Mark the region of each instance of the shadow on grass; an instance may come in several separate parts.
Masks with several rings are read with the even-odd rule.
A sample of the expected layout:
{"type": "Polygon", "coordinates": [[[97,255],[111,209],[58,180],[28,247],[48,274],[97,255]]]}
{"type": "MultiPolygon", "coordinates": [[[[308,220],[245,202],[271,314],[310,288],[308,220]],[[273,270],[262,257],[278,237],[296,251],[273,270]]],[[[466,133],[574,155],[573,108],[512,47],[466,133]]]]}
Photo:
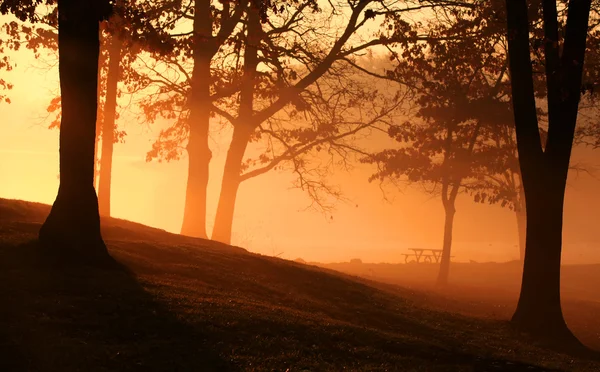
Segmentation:
{"type": "MultiPolygon", "coordinates": [[[[356,293],[341,293],[340,306],[329,315],[354,325],[307,324],[290,318],[290,312],[266,312],[262,314],[226,306],[185,322],[144,290],[127,268],[112,260],[91,266],[81,264],[55,250],[43,249],[36,241],[23,244],[0,244],[0,371],[192,371],[285,370],[289,366],[291,371],[306,369],[311,371],[342,370],[362,371],[367,364],[374,371],[385,362],[385,370],[400,371],[419,370],[456,371],[458,366],[476,371],[552,371],[546,368],[479,355],[460,347],[447,348],[442,346],[452,343],[448,335],[436,334],[435,330],[407,319],[401,322],[401,314],[382,312],[364,313],[362,319],[343,316],[342,310],[357,301],[370,301],[356,293]],[[381,332],[386,322],[374,321],[365,325],[361,320],[380,318],[387,313],[391,322],[409,334],[417,334],[424,339],[411,341],[381,332]],[[426,341],[435,338],[442,347],[426,341]]],[[[344,288],[344,282],[331,288],[319,287],[312,283],[316,292],[344,288]]],[[[221,274],[214,273],[222,280],[228,279],[221,274]]],[[[403,334],[397,328],[393,334],[403,334]]]]}
{"type": "Polygon", "coordinates": [[[154,371],[236,371],[235,366],[219,357],[209,340],[199,329],[188,326],[146,292],[127,269],[111,259],[99,265],[80,265],[51,250],[42,248],[36,241],[24,244],[0,246],[0,340],[0,371],[65,371],[84,370],[129,371],[133,370],[154,371]]]}

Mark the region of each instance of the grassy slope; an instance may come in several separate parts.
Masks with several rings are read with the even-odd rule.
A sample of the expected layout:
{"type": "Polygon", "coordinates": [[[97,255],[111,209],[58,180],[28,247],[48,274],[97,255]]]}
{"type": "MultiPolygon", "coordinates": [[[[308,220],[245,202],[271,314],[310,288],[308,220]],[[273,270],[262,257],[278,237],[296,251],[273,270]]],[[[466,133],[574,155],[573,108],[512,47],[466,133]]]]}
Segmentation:
{"type": "MultiPolygon", "coordinates": [[[[442,309],[467,315],[501,320],[509,318],[514,312],[518,299],[522,273],[522,268],[520,262],[508,262],[506,263],[453,263],[450,272],[450,287],[441,292],[432,288],[438,273],[438,265],[428,264],[362,264],[342,263],[318,264],[322,267],[395,285],[400,285],[427,293],[426,306],[430,308],[442,309]]],[[[561,277],[562,307],[568,325],[583,342],[592,348],[600,350],[600,294],[600,264],[588,264],[586,265],[563,265],[561,277]]]]}
{"type": "Polygon", "coordinates": [[[49,206],[0,199],[0,371],[67,371],[83,370],[232,371],[300,371],[305,369],[313,371],[493,371],[512,370],[535,371],[534,365],[560,370],[599,371],[600,365],[568,357],[535,346],[523,335],[516,334],[503,321],[472,318],[432,309],[423,293],[348,276],[312,266],[251,254],[241,249],[202,240],[182,237],[128,222],[112,219],[103,220],[104,233],[111,255],[120,263],[111,267],[97,268],[60,264],[60,257],[39,247],[34,240],[49,206]]]}

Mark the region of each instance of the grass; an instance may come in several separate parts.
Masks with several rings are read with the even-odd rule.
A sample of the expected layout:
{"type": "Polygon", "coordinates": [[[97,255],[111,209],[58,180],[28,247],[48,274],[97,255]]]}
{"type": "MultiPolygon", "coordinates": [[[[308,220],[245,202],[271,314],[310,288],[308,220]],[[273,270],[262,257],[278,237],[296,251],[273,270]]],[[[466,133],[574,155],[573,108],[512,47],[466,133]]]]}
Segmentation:
{"type": "Polygon", "coordinates": [[[393,371],[598,371],[600,363],[575,358],[546,349],[513,330],[505,320],[466,315],[442,308],[446,298],[426,292],[368,280],[309,265],[252,254],[242,249],[203,240],[183,237],[129,222],[113,219],[103,219],[103,233],[114,264],[98,266],[81,266],[68,261],[57,252],[42,249],[36,242],[36,234],[49,206],[0,198],[0,371],[393,371]]]}

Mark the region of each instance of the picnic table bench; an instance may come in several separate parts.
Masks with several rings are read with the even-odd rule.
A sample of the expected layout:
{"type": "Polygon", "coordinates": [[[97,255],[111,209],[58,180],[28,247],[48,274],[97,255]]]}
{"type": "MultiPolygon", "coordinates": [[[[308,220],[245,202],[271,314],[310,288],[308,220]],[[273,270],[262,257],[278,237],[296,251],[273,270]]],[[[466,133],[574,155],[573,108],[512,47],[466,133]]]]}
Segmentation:
{"type": "MultiPolygon", "coordinates": [[[[435,263],[439,263],[443,250],[441,249],[435,249],[413,248],[407,249],[414,252],[408,253],[404,253],[403,255],[405,258],[405,263],[408,263],[409,257],[414,257],[417,263],[421,263],[422,258],[424,263],[431,263],[435,260],[435,263]]],[[[451,258],[454,256],[450,256],[451,258]]]]}

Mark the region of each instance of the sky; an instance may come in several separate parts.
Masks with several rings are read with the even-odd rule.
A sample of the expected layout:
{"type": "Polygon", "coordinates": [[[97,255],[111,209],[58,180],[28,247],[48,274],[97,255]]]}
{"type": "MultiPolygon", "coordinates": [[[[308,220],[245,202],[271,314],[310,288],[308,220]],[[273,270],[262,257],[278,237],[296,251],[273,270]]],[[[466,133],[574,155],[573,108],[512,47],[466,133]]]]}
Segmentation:
{"type": "MultiPolygon", "coordinates": [[[[350,201],[338,203],[336,210],[328,214],[306,209],[311,200],[300,190],[291,188],[292,174],[272,172],[243,183],[240,189],[234,220],[232,243],[258,253],[292,259],[300,257],[307,261],[336,262],[359,258],[366,262],[404,262],[402,255],[409,248],[441,248],[444,216],[441,201],[417,187],[398,189],[388,186],[384,188],[386,199],[379,184],[367,182],[373,170],[369,165],[357,165],[352,172],[337,172],[332,178],[350,201]]],[[[14,89],[8,93],[13,103],[0,105],[0,196],[52,204],[58,188],[58,131],[46,129],[50,121],[46,108],[50,100],[58,91],[58,75],[56,67],[49,67],[33,59],[28,51],[24,50],[12,56],[17,65],[12,72],[0,71],[0,77],[14,82],[14,89]]],[[[127,132],[126,143],[115,145],[111,207],[114,217],[130,220],[178,233],[182,221],[187,163],[187,159],[169,163],[145,162],[145,156],[161,127],[149,127],[138,122],[134,114],[123,111],[118,125],[127,132]]],[[[496,206],[476,204],[465,194],[458,198],[454,234],[453,253],[455,261],[504,261],[518,258],[516,219],[513,212],[496,206]]],[[[570,175],[565,207],[564,246],[563,259],[565,263],[581,263],[600,262],[600,220],[600,172],[592,176],[583,173],[570,175]]],[[[211,147],[213,152],[208,199],[208,232],[212,230],[224,158],[231,132],[213,132],[211,147]]],[[[600,164],[600,152],[577,148],[572,162],[583,163],[592,170],[600,164]]]]}

